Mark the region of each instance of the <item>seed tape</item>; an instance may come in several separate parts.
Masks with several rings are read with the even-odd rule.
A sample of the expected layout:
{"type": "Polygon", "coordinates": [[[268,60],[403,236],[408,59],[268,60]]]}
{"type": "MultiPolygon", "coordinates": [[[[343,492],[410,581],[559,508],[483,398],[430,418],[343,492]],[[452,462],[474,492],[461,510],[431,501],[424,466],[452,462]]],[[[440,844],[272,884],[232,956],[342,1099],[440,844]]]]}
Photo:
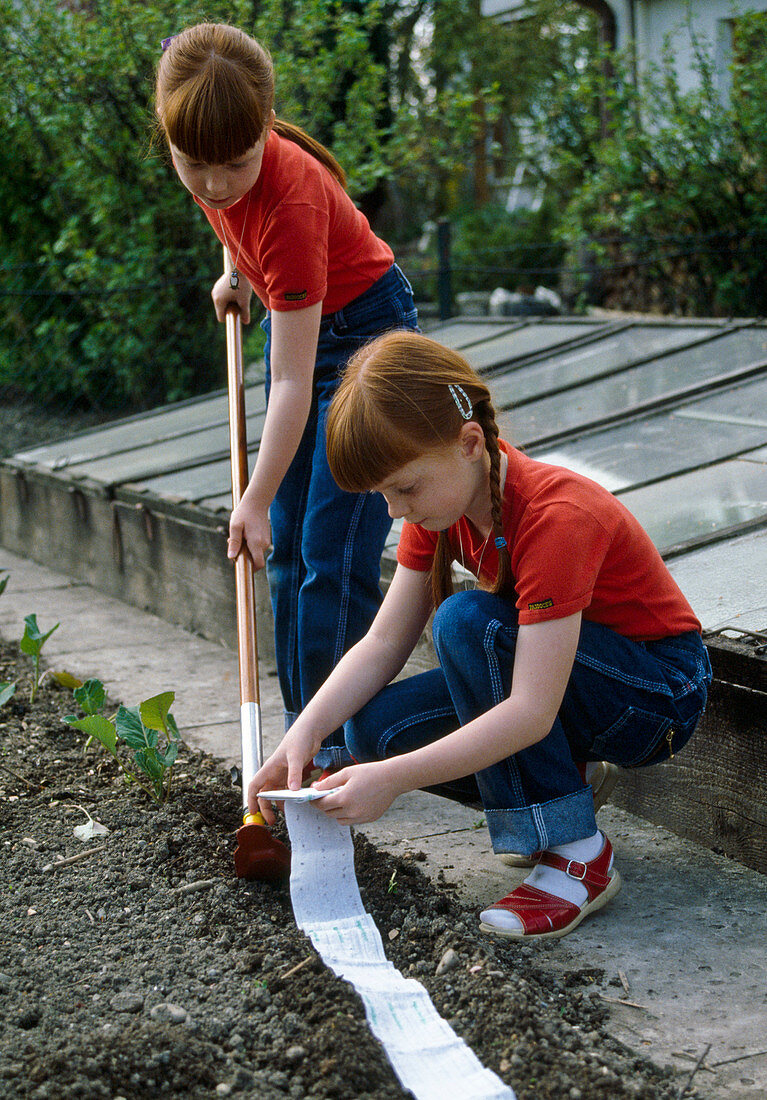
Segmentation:
{"type": "Polygon", "coordinates": [[[363,1001],[369,1027],[381,1044],[401,1084],[418,1100],[441,1100],[459,1090],[462,1100],[515,1100],[515,1093],[479,1061],[474,1053],[439,1015],[422,983],[403,976],[386,958],[381,935],[363,905],[354,870],[354,852],[350,829],[335,822],[305,798],[306,790],[299,797],[285,800],[285,813],[292,846],[290,889],[296,925],[308,935],[325,964],[337,975],[351,983],[363,1001]]]}

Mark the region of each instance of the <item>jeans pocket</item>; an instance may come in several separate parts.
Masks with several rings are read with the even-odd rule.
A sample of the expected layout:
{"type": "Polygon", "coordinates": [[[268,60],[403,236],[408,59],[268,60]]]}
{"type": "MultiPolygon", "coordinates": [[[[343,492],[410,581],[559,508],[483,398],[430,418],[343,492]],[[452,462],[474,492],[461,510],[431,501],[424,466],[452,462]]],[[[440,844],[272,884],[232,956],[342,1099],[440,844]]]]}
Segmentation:
{"type": "Polygon", "coordinates": [[[627,768],[658,762],[677,750],[690,737],[689,733],[681,740],[680,733],[670,718],[630,705],[612,726],[595,737],[591,747],[593,756],[627,768]]]}

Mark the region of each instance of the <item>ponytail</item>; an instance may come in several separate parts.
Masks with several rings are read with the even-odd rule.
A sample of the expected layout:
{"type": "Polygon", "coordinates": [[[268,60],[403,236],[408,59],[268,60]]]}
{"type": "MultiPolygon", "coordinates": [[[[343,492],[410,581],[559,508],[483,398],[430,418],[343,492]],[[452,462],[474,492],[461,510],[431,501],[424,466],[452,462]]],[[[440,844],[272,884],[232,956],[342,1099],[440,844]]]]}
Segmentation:
{"type": "Polygon", "coordinates": [[[346,191],[347,184],[345,173],[342,167],[330,151],[323,145],[308,134],[301,128],[293,124],[277,119],[273,126],[274,131],[280,136],[296,144],[320,162],[346,191]]]}

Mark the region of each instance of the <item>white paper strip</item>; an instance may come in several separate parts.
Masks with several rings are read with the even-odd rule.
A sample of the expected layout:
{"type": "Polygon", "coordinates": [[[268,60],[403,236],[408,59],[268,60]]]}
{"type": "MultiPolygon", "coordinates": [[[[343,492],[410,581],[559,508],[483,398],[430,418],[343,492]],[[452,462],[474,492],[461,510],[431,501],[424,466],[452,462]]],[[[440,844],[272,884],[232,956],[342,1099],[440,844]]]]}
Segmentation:
{"type": "Polygon", "coordinates": [[[338,787],[325,790],[319,790],[309,787],[296,790],[284,789],[265,790],[259,792],[259,797],[265,798],[275,801],[291,801],[302,802],[315,801],[330,794],[332,794],[342,788],[338,787]]]}
{"type": "Polygon", "coordinates": [[[349,828],[339,825],[310,802],[293,800],[284,803],[292,850],[290,888],[296,924],[307,934],[328,967],[353,985],[362,999],[371,1031],[380,1041],[400,1082],[419,1100],[442,1100],[459,1092],[462,1100],[515,1100],[515,1092],[481,1064],[473,1052],[437,1012],[424,986],[413,979],[406,979],[386,958],[380,933],[362,903],[354,870],[354,849],[349,828]]]}

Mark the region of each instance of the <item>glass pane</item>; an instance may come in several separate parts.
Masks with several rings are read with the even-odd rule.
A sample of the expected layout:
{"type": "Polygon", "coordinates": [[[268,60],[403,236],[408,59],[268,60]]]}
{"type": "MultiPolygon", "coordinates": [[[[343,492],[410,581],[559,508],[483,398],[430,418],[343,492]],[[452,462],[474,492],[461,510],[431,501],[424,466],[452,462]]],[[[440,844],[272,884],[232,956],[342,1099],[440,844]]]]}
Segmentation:
{"type": "MultiPolygon", "coordinates": [[[[229,460],[220,459],[199,466],[153,477],[141,478],[130,483],[130,487],[160,497],[169,495],[176,499],[195,502],[210,497],[227,495],[231,501],[231,465],[229,460]]],[[[253,464],[253,454],[249,457],[251,471],[253,464]]]]}
{"type": "Polygon", "coordinates": [[[591,322],[556,323],[533,323],[507,335],[499,336],[467,349],[465,353],[467,359],[476,370],[481,371],[493,368],[518,358],[526,356],[605,328],[604,324],[591,322]]]}
{"type": "Polygon", "coordinates": [[[736,370],[767,359],[767,329],[751,329],[724,335],[702,344],[626,370],[618,374],[582,385],[575,389],[537,400],[514,411],[512,420],[517,438],[529,443],[559,431],[575,430],[595,421],[628,413],[639,404],[669,396],[736,370]]]}
{"type": "Polygon", "coordinates": [[[673,558],[667,563],[670,571],[688,599],[705,630],[717,630],[729,624],[736,629],[764,632],[767,627],[767,594],[764,589],[767,575],[767,531],[758,531],[743,535],[673,558]]]}
{"type": "Polygon", "coordinates": [[[231,491],[214,496],[197,499],[194,502],[197,506],[209,512],[224,512],[228,515],[232,509],[232,498],[231,491]]]}
{"type": "MultiPolygon", "coordinates": [[[[761,379],[757,382],[745,382],[723,392],[715,394],[677,410],[677,416],[699,421],[716,422],[733,426],[752,426],[767,429],[767,379],[761,379]]],[[[698,423],[699,431],[706,432],[710,429],[698,423]]]]}
{"type": "Polygon", "coordinates": [[[504,321],[472,322],[461,321],[451,322],[426,330],[426,334],[448,348],[459,350],[475,343],[507,333],[515,327],[519,327],[519,322],[515,322],[512,317],[504,321]]]}
{"type": "MultiPolygon", "coordinates": [[[[196,430],[228,422],[228,398],[225,392],[198,401],[167,406],[152,412],[125,420],[49,445],[23,452],[19,457],[44,464],[56,469],[136,448],[141,448],[174,436],[185,435],[196,430]]],[[[263,410],[265,403],[263,383],[246,388],[246,405],[251,414],[263,410]]]]}
{"type": "Polygon", "coordinates": [[[736,459],[621,494],[620,499],[639,520],[657,546],[662,549],[767,515],[767,465],[736,459]]]}
{"type": "Polygon", "coordinates": [[[494,402],[499,406],[507,406],[544,395],[556,389],[593,379],[637,360],[652,357],[716,331],[712,326],[674,326],[638,325],[565,353],[553,354],[544,360],[525,366],[491,381],[494,402]]]}
{"type": "MultiPolygon", "coordinates": [[[[229,425],[225,423],[193,433],[165,440],[153,444],[88,462],[76,463],[68,467],[74,476],[87,476],[107,484],[118,484],[139,479],[144,480],[173,467],[185,466],[184,475],[191,481],[195,476],[196,464],[204,461],[207,456],[216,457],[229,453],[229,425]]],[[[246,418],[246,429],[248,438],[254,440],[259,439],[262,431],[264,414],[258,413],[246,418]]]]}
{"type": "MultiPolygon", "coordinates": [[[[710,397],[680,409],[608,427],[558,445],[531,449],[533,456],[543,461],[559,464],[583,473],[613,491],[654,479],[667,477],[694,466],[717,462],[751,448],[757,448],[767,440],[766,426],[713,418],[712,413],[704,429],[692,410],[713,406],[728,408],[736,399],[734,391],[710,397]]],[[[745,407],[767,408],[767,378],[737,388],[737,401],[745,407]]]]}

